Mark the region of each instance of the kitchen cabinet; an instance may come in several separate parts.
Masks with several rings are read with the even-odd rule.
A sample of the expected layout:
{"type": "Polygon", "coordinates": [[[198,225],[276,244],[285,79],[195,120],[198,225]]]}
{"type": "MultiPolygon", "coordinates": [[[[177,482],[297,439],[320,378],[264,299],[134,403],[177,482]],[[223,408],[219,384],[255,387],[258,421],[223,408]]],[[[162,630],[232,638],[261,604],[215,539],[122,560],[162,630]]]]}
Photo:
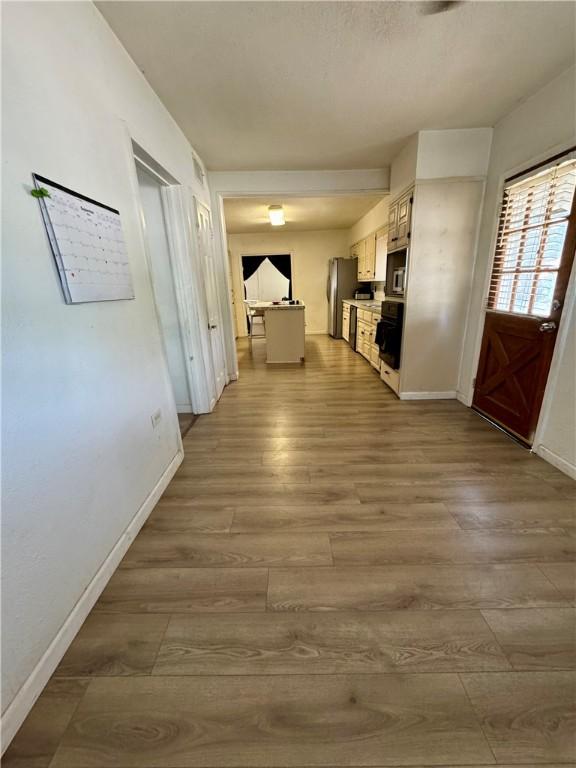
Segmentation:
{"type": "Polygon", "coordinates": [[[413,196],[413,191],[411,190],[400,198],[398,205],[398,240],[396,246],[398,248],[408,246],[411,232],[410,231],[413,196]]]}
{"type": "Polygon", "coordinates": [[[374,280],[380,282],[386,282],[387,274],[387,230],[383,228],[375,232],[375,271],[374,280]]]}
{"type": "Polygon", "coordinates": [[[375,279],[376,263],[376,241],[375,234],[372,234],[365,239],[365,249],[364,268],[363,279],[367,281],[371,281],[375,279]]]}
{"type": "Polygon", "coordinates": [[[380,361],[380,378],[397,394],[399,394],[399,383],[400,375],[399,371],[393,369],[383,361],[380,361]]]}
{"type": "Polygon", "coordinates": [[[345,340],[349,342],[350,338],[350,326],[349,328],[350,320],[350,305],[346,303],[343,303],[342,324],[342,335],[345,340]]]}
{"type": "Polygon", "coordinates": [[[390,249],[392,248],[397,239],[398,229],[398,204],[396,200],[395,202],[390,203],[388,217],[388,245],[390,249]]]}
{"type": "Polygon", "coordinates": [[[379,353],[379,348],[375,343],[375,334],[377,325],[380,318],[379,313],[373,312],[366,310],[358,310],[357,319],[357,341],[356,343],[357,351],[378,371],[380,362],[379,353]]]}
{"type": "MultiPolygon", "coordinates": [[[[358,259],[358,281],[365,282],[378,280],[385,281],[386,277],[386,263],[382,259],[382,245],[386,246],[386,241],[380,243],[380,249],[378,253],[377,240],[378,232],[385,232],[385,230],[379,230],[352,246],[351,251],[351,256],[358,259]]],[[[385,256],[385,247],[384,249],[384,258],[385,256]]]]}
{"type": "Polygon", "coordinates": [[[367,359],[369,359],[370,349],[369,351],[370,340],[370,325],[366,321],[358,319],[357,322],[357,350],[361,355],[367,359]]]}
{"type": "Polygon", "coordinates": [[[366,243],[364,239],[355,244],[351,248],[351,258],[358,258],[358,280],[361,281],[365,280],[364,275],[365,271],[366,251],[366,243]]]}
{"type": "Polygon", "coordinates": [[[388,243],[388,251],[393,251],[408,247],[410,241],[413,195],[413,188],[391,202],[389,210],[388,243]]]}

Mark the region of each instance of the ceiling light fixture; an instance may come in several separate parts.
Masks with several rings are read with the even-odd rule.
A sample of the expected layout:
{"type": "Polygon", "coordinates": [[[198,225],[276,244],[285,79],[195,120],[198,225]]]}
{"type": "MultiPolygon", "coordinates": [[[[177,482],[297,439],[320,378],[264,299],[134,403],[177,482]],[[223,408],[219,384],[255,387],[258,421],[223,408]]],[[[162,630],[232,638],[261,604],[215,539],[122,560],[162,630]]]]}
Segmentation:
{"type": "Polygon", "coordinates": [[[272,205],[268,207],[268,213],[271,225],[274,226],[281,226],[285,225],[285,218],[283,208],[281,205],[272,205]]]}

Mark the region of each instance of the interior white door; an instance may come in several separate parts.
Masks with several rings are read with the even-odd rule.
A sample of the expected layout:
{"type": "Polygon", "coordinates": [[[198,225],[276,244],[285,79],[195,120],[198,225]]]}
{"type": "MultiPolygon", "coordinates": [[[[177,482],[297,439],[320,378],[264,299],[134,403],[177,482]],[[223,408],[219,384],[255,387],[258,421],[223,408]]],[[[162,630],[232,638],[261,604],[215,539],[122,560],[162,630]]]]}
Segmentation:
{"type": "Polygon", "coordinates": [[[220,315],[218,298],[215,278],[216,270],[214,262],[213,233],[212,229],[210,211],[206,206],[195,199],[198,239],[198,246],[204,279],[208,317],[208,327],[211,347],[215,382],[216,398],[220,397],[226,383],[226,374],[225,357],[222,336],[223,329],[220,315]]]}
{"type": "Polygon", "coordinates": [[[188,377],[194,410],[198,414],[211,412],[217,400],[213,362],[203,270],[199,253],[198,227],[193,198],[188,188],[181,185],[169,185],[161,189],[163,201],[170,246],[171,257],[174,273],[174,280],[188,377]]]}

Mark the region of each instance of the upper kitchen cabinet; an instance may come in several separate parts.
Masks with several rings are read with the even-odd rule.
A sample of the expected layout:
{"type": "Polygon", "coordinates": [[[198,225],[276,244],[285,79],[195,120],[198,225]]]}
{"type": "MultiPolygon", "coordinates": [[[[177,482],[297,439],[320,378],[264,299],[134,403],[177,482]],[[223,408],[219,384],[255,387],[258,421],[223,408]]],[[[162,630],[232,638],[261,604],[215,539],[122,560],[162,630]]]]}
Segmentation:
{"type": "Polygon", "coordinates": [[[413,195],[413,189],[410,189],[395,200],[391,202],[389,210],[388,251],[393,251],[406,248],[410,242],[413,195]]]}
{"type": "Polygon", "coordinates": [[[411,236],[411,225],[413,198],[413,190],[411,190],[401,197],[398,203],[398,239],[395,249],[407,247],[411,236]]]}
{"type": "Polygon", "coordinates": [[[398,201],[390,204],[388,216],[388,246],[391,251],[394,243],[396,242],[398,234],[398,201]]]}
{"type": "Polygon", "coordinates": [[[351,258],[357,258],[358,262],[358,280],[360,281],[365,280],[364,276],[365,270],[366,245],[364,239],[354,244],[351,248],[351,258]]]}
{"type": "Polygon", "coordinates": [[[386,277],[386,229],[380,229],[357,243],[351,247],[351,258],[358,258],[358,280],[362,282],[375,281],[385,281],[386,277]]]}
{"type": "Polygon", "coordinates": [[[375,271],[374,280],[380,282],[386,282],[387,262],[387,228],[381,228],[375,232],[375,271]]]}
{"type": "Polygon", "coordinates": [[[375,280],[376,260],[376,240],[375,233],[368,236],[365,240],[365,251],[364,272],[363,280],[375,280]]]}

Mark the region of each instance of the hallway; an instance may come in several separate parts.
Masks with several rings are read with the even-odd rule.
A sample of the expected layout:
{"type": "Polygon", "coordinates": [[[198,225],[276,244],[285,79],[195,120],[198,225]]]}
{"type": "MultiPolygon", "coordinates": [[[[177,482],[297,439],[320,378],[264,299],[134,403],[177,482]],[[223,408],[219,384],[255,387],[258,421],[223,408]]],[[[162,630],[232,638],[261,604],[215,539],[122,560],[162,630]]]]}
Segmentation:
{"type": "Polygon", "coordinates": [[[526,451],[456,401],[399,401],[348,344],[321,336],[308,336],[305,366],[266,368],[263,342],[239,341],[241,378],[226,389],[213,415],[199,417],[184,439],[186,456],[176,476],[135,541],[4,758],[4,768],[130,768],[479,765],[567,763],[574,760],[575,578],[575,482],[526,451]]]}

